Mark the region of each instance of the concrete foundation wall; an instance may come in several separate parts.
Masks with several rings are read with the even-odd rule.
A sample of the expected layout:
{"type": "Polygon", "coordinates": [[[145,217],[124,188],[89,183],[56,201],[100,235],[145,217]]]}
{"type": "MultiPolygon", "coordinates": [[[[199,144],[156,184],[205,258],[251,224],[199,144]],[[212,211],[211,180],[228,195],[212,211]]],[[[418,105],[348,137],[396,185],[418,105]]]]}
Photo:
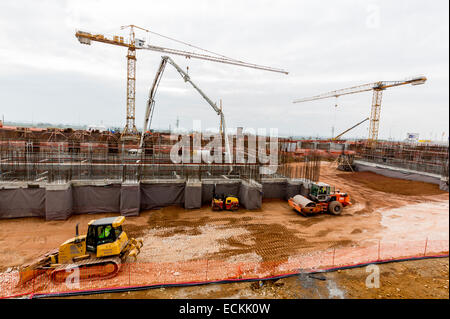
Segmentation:
{"type": "Polygon", "coordinates": [[[210,204],[213,196],[214,188],[214,184],[208,183],[210,184],[204,183],[202,183],[202,188],[201,186],[202,192],[201,196],[202,204],[210,204]]]}
{"type": "Polygon", "coordinates": [[[386,165],[382,165],[370,163],[359,161],[354,161],[355,171],[361,171],[359,172],[367,171],[371,172],[388,177],[408,180],[425,182],[440,185],[441,181],[441,176],[434,174],[403,169],[394,167],[390,167],[386,165]]]}
{"type": "Polygon", "coordinates": [[[45,217],[45,189],[37,188],[19,188],[15,189],[8,189],[0,190],[0,218],[32,217],[45,217]]]}
{"type": "Polygon", "coordinates": [[[208,181],[203,181],[201,186],[202,192],[201,196],[202,204],[210,204],[212,200],[214,192],[218,195],[232,195],[239,196],[241,181],[235,180],[236,181],[230,180],[212,180],[208,181]]]}
{"type": "Polygon", "coordinates": [[[444,180],[441,180],[440,183],[440,189],[448,192],[449,190],[449,185],[448,181],[444,180]]]}
{"type": "Polygon", "coordinates": [[[45,190],[45,216],[46,220],[64,220],[71,216],[73,211],[73,200],[72,189],[71,185],[63,185],[65,186],[53,189],[49,188],[45,190]]]}
{"type": "Polygon", "coordinates": [[[122,185],[120,192],[120,211],[121,215],[126,216],[138,216],[140,211],[141,197],[140,187],[138,183],[135,185],[122,185]]]}
{"type": "Polygon", "coordinates": [[[76,214],[97,213],[116,212],[120,212],[120,199],[121,185],[105,185],[103,186],[72,186],[72,196],[73,204],[72,213],[76,214]]]}
{"type": "Polygon", "coordinates": [[[73,182],[65,184],[42,184],[31,187],[23,183],[14,183],[0,184],[0,219],[24,217],[42,217],[48,220],[64,220],[75,214],[106,213],[119,213],[124,216],[138,216],[140,211],[159,208],[172,205],[178,205],[190,209],[200,208],[203,204],[210,204],[214,193],[238,196],[242,207],[251,210],[261,208],[262,198],[274,198],[287,199],[299,193],[302,188],[301,182],[284,180],[271,182],[267,181],[262,184],[240,180],[218,180],[187,181],[183,180],[167,181],[152,181],[133,184],[121,184],[117,182],[94,183],[84,182],[73,182]]]}
{"type": "Polygon", "coordinates": [[[140,189],[141,197],[140,206],[141,210],[154,209],[172,205],[184,205],[185,181],[175,183],[141,183],[140,189]]]}
{"type": "MultiPolygon", "coordinates": [[[[242,207],[249,210],[260,209],[264,198],[276,198],[286,200],[298,194],[307,195],[309,191],[309,183],[300,180],[290,179],[263,180],[260,184],[250,180],[225,179],[183,180],[151,180],[133,184],[122,184],[118,181],[91,182],[87,181],[70,182],[65,184],[47,184],[43,182],[32,185],[22,182],[0,182],[0,219],[26,217],[41,217],[47,220],[65,220],[73,214],[100,213],[119,213],[124,216],[137,216],[143,210],[155,209],[172,205],[177,205],[190,209],[199,208],[203,205],[210,204],[214,193],[238,196],[242,207]]],[[[442,180],[438,175],[388,167],[376,164],[355,161],[355,171],[368,171],[390,177],[433,183],[439,185],[441,189],[448,191],[448,183],[442,180]]]]}
{"type": "Polygon", "coordinates": [[[201,208],[202,204],[202,183],[199,181],[188,181],[186,184],[185,192],[184,197],[184,207],[187,209],[194,209],[201,208]]]}
{"type": "Polygon", "coordinates": [[[262,200],[263,194],[262,189],[262,185],[257,183],[253,183],[242,181],[240,186],[239,195],[240,205],[244,207],[245,209],[252,210],[261,208],[262,204],[262,200]]]}
{"type": "Polygon", "coordinates": [[[287,182],[284,180],[285,181],[267,182],[268,181],[262,182],[262,194],[263,198],[272,198],[285,199],[286,195],[287,186],[287,182]]]}
{"type": "Polygon", "coordinates": [[[287,200],[301,193],[301,189],[303,184],[304,183],[298,180],[288,180],[286,184],[285,198],[283,199],[287,200]]]}

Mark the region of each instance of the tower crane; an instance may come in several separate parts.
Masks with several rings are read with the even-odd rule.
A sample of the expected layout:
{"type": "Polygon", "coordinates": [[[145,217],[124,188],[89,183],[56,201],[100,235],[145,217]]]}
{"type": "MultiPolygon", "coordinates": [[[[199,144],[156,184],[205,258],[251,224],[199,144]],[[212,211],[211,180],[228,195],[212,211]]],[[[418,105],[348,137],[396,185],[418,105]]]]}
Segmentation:
{"type": "Polygon", "coordinates": [[[405,80],[397,81],[382,81],[346,88],[325,93],[310,97],[294,100],[293,103],[299,103],[329,98],[332,97],[338,97],[344,95],[359,93],[369,91],[373,91],[372,106],[370,116],[369,135],[368,142],[370,144],[378,140],[378,135],[380,116],[382,94],[385,89],[408,84],[415,85],[424,84],[427,79],[424,75],[417,77],[413,77],[405,80]]]}
{"type": "Polygon", "coordinates": [[[284,70],[245,62],[227,57],[190,45],[192,47],[215,54],[217,56],[198,53],[146,44],[144,40],[135,37],[135,28],[146,32],[155,33],[135,25],[121,26],[121,29],[130,28],[130,33],[129,38],[125,39],[121,36],[106,36],[102,34],[95,34],[88,32],[80,31],[76,31],[75,35],[82,44],[90,45],[92,41],[105,43],[124,47],[128,49],[127,60],[127,107],[126,124],[121,136],[122,139],[131,138],[136,137],[139,133],[135,125],[135,104],[136,60],[136,51],[141,49],[160,52],[167,54],[181,55],[187,58],[192,58],[228,64],[273,72],[288,74],[288,72],[284,70]]]}
{"type": "Polygon", "coordinates": [[[167,62],[173,66],[184,80],[185,82],[189,82],[192,86],[208,103],[213,109],[220,117],[220,127],[221,133],[224,138],[225,148],[225,152],[227,159],[231,164],[231,154],[228,137],[226,131],[225,117],[221,107],[220,108],[191,80],[189,75],[168,56],[163,56],[151,88],[149,92],[149,98],[148,98],[143,127],[143,132],[140,139],[139,149],[142,150],[143,145],[144,135],[148,128],[152,118],[154,108],[155,98],[156,92],[160,81],[166,66],[167,62]]]}

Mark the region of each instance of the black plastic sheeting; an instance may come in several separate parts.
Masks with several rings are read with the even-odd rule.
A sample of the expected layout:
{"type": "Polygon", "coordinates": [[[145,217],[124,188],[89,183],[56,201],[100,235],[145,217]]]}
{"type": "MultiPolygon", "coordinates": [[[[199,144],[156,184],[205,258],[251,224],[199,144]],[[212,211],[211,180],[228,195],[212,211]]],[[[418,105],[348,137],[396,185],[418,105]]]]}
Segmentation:
{"type": "Polygon", "coordinates": [[[300,187],[300,195],[305,196],[309,196],[310,192],[310,188],[304,184],[303,183],[300,187]]]}
{"type": "Polygon", "coordinates": [[[76,186],[72,188],[73,208],[73,213],[76,214],[97,213],[120,212],[120,197],[121,185],[106,185],[104,186],[76,186]]]}
{"type": "Polygon", "coordinates": [[[73,209],[72,188],[68,187],[67,189],[63,190],[47,190],[45,193],[45,216],[46,220],[64,220],[71,216],[73,209]]]}
{"type": "Polygon", "coordinates": [[[65,220],[73,214],[100,213],[119,213],[124,216],[138,216],[140,211],[154,209],[172,205],[179,205],[188,209],[199,208],[204,204],[210,204],[214,193],[221,195],[231,195],[238,196],[243,207],[247,209],[261,209],[262,198],[275,198],[286,199],[297,194],[299,189],[301,193],[302,186],[276,182],[263,184],[262,188],[243,181],[228,181],[216,183],[186,183],[142,183],[138,185],[126,185],[114,184],[102,186],[70,186],[65,189],[53,190],[42,188],[28,188],[0,189],[0,219],[7,218],[30,217],[44,217],[48,220],[65,220]]]}
{"type": "Polygon", "coordinates": [[[141,189],[141,199],[140,206],[141,210],[154,209],[172,205],[184,205],[185,185],[184,183],[157,183],[153,184],[141,184],[140,191],[141,189]]]}
{"type": "Polygon", "coordinates": [[[283,199],[287,200],[299,194],[300,194],[302,184],[300,183],[292,183],[288,182],[286,185],[285,198],[283,199]]]}
{"type": "Polygon", "coordinates": [[[262,202],[262,191],[257,187],[244,183],[240,184],[239,197],[240,205],[241,205],[245,208],[250,210],[257,209],[261,208],[262,202]]]}
{"type": "Polygon", "coordinates": [[[202,204],[210,204],[212,200],[214,189],[214,184],[210,184],[202,183],[202,189],[201,187],[202,195],[201,193],[202,204]]]}
{"type": "Polygon", "coordinates": [[[285,199],[286,193],[286,187],[287,183],[285,182],[274,182],[266,183],[268,182],[262,183],[263,189],[263,198],[270,198],[285,199]]]}
{"type": "Polygon", "coordinates": [[[221,194],[238,196],[239,194],[240,182],[237,182],[233,183],[228,183],[220,184],[216,184],[215,188],[216,194],[221,194]]]}
{"type": "Polygon", "coordinates": [[[121,215],[126,216],[138,216],[140,211],[140,202],[141,198],[140,193],[140,185],[122,185],[120,192],[120,211],[121,215]]]}
{"type": "Polygon", "coordinates": [[[200,183],[197,185],[193,185],[187,184],[185,190],[185,198],[184,207],[187,209],[194,209],[201,208],[202,204],[202,187],[200,183]]]}
{"type": "Polygon", "coordinates": [[[217,184],[211,183],[203,183],[202,186],[202,202],[203,204],[207,204],[211,203],[214,192],[218,195],[230,195],[239,196],[240,182],[234,182],[232,183],[215,183],[217,184]]]}
{"type": "Polygon", "coordinates": [[[0,219],[23,217],[45,217],[45,194],[46,190],[43,188],[18,188],[16,189],[4,189],[0,190],[0,219]]]}

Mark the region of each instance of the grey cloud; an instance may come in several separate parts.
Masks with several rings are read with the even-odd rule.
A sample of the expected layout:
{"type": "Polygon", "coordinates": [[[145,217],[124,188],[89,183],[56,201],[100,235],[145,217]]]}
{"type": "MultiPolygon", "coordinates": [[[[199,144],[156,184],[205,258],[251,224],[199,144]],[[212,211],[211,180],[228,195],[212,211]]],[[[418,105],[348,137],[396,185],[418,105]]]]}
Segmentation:
{"type": "MultiPolygon", "coordinates": [[[[126,50],[99,43],[88,46],[81,45],[74,36],[75,28],[113,34],[120,33],[120,25],[133,23],[216,52],[250,62],[284,68],[291,72],[288,76],[262,71],[176,57],[175,61],[184,68],[188,67],[193,80],[215,101],[222,99],[229,126],[260,127],[277,127],[281,135],[330,136],[333,124],[336,132],[346,129],[370,114],[371,92],[340,98],[338,110],[334,113],[334,99],[292,105],[294,99],[350,86],[381,80],[395,80],[423,73],[430,79],[424,86],[395,88],[384,93],[380,134],[382,138],[404,138],[406,132],[418,132],[423,136],[448,134],[449,36],[448,1],[343,1],[199,1],[194,3],[187,1],[127,1],[126,5],[121,1],[31,1],[2,1],[0,5],[0,36],[3,40],[0,49],[0,113],[8,120],[28,120],[61,123],[103,123],[122,127],[125,118],[126,50]],[[379,27],[368,27],[367,20],[371,8],[379,9],[379,27]]],[[[204,127],[218,126],[217,116],[200,96],[181,80],[176,72],[167,68],[162,81],[153,122],[155,128],[169,128],[179,116],[181,126],[190,127],[192,119],[201,119],[204,127]]],[[[136,105],[137,125],[141,126],[147,94],[160,60],[159,53],[138,51],[136,105]]],[[[189,49],[150,34],[151,43],[170,47],[189,49]]],[[[363,125],[347,136],[366,136],[368,125],[363,125]]]]}

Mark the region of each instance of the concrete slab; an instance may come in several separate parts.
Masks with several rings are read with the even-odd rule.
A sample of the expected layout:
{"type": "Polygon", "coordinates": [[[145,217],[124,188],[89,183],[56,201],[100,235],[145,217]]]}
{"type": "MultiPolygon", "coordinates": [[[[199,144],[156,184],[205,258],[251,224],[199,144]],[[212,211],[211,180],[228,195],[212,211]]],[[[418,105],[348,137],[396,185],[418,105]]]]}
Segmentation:
{"type": "Polygon", "coordinates": [[[373,163],[357,160],[355,160],[354,163],[355,167],[355,171],[368,171],[376,173],[384,176],[402,179],[408,180],[419,181],[440,185],[441,177],[440,175],[425,172],[421,172],[412,170],[385,165],[373,163]]]}

